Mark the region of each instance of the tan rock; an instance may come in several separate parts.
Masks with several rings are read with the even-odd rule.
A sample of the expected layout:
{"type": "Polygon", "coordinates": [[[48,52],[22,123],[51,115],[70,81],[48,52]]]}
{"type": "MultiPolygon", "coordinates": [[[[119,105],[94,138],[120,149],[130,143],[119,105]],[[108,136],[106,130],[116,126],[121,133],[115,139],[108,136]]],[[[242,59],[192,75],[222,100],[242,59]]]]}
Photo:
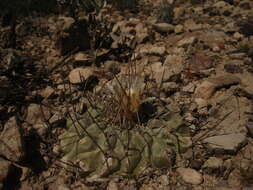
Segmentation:
{"type": "Polygon", "coordinates": [[[119,187],[118,186],[115,182],[111,181],[110,181],[107,187],[107,190],[119,190],[119,187]]]}
{"type": "Polygon", "coordinates": [[[70,26],[76,21],[71,17],[60,16],[58,19],[57,23],[56,23],[58,26],[59,27],[63,30],[68,30],[66,29],[70,28],[70,26]]]}
{"type": "Polygon", "coordinates": [[[196,40],[197,38],[194,36],[190,36],[192,37],[188,37],[184,38],[177,43],[178,48],[179,47],[183,47],[193,44],[196,40]]]}
{"type": "Polygon", "coordinates": [[[184,60],[182,56],[176,55],[168,55],[165,60],[164,63],[164,65],[168,67],[171,72],[175,74],[178,74],[182,72],[184,68],[184,60]]]}
{"type": "Polygon", "coordinates": [[[211,82],[215,84],[216,88],[220,88],[224,86],[227,86],[235,84],[239,84],[241,82],[240,78],[237,77],[237,76],[226,74],[228,75],[218,76],[213,78],[207,79],[211,82]]]}
{"type": "Polygon", "coordinates": [[[162,83],[160,82],[165,82],[169,80],[172,75],[174,74],[173,72],[168,69],[170,68],[161,64],[163,63],[159,62],[155,62],[157,63],[154,63],[148,67],[147,71],[146,69],[147,75],[148,75],[152,78],[155,79],[158,84],[162,83]]]}
{"type": "Polygon", "coordinates": [[[213,67],[214,63],[213,64],[213,59],[208,56],[207,56],[202,53],[197,53],[189,60],[190,70],[197,72],[201,72],[200,71],[209,69],[213,67]]]}
{"type": "Polygon", "coordinates": [[[158,55],[160,56],[165,54],[166,50],[167,49],[163,46],[154,45],[150,44],[145,44],[144,46],[140,47],[139,52],[139,54],[144,56],[145,55],[158,55]]]}
{"type": "Polygon", "coordinates": [[[195,170],[190,168],[178,168],[177,171],[182,178],[183,181],[190,184],[194,185],[198,185],[202,183],[203,181],[203,179],[202,174],[201,174],[195,170]]]}
{"type": "Polygon", "coordinates": [[[156,23],[158,24],[154,24],[153,27],[157,32],[164,33],[170,33],[174,32],[174,26],[170,24],[166,23],[156,23]]]}
{"type": "Polygon", "coordinates": [[[84,82],[90,77],[93,75],[93,69],[89,67],[85,68],[77,68],[71,71],[69,75],[69,79],[72,84],[78,84],[84,82]]]}
{"type": "Polygon", "coordinates": [[[199,98],[208,99],[213,95],[215,91],[223,87],[227,87],[235,84],[239,84],[241,82],[240,78],[237,77],[233,75],[222,75],[224,76],[219,76],[211,78],[208,79],[202,82],[196,89],[196,97],[199,98]]]}
{"type": "Polygon", "coordinates": [[[194,83],[189,83],[189,84],[183,87],[182,86],[182,91],[185,92],[194,93],[196,87],[194,83]]]}
{"type": "Polygon", "coordinates": [[[198,87],[197,85],[196,92],[196,97],[198,98],[207,99],[209,98],[214,94],[215,90],[215,85],[212,83],[208,81],[203,81],[198,87]]]}
{"type": "Polygon", "coordinates": [[[184,12],[185,14],[185,9],[182,7],[177,7],[173,9],[174,14],[174,18],[177,19],[178,19],[183,16],[184,12]]]}
{"type": "Polygon", "coordinates": [[[244,36],[238,32],[235,32],[233,36],[235,39],[239,40],[243,38],[244,36]]]}
{"type": "Polygon", "coordinates": [[[27,114],[25,120],[28,123],[33,125],[38,124],[42,124],[46,121],[51,117],[51,113],[48,107],[42,106],[38,104],[30,104],[28,108],[27,109],[27,114]]]}
{"type": "Polygon", "coordinates": [[[239,169],[234,169],[230,174],[228,178],[228,182],[229,186],[234,187],[238,187],[238,190],[239,188],[242,184],[242,177],[240,172],[239,169]]]}
{"type": "Polygon", "coordinates": [[[81,65],[85,66],[90,65],[89,60],[88,54],[87,56],[84,52],[78,52],[78,53],[74,55],[75,66],[76,65],[80,66],[81,65]]]}
{"type": "Polygon", "coordinates": [[[187,20],[186,21],[184,24],[184,27],[186,31],[196,31],[202,29],[202,24],[197,24],[191,19],[187,20]]]}
{"type": "Polygon", "coordinates": [[[174,30],[176,34],[182,33],[184,30],[184,26],[180,24],[179,24],[175,26],[174,30]]]}
{"type": "Polygon", "coordinates": [[[53,95],[55,91],[52,87],[49,86],[47,87],[40,92],[40,94],[42,97],[48,99],[46,98],[51,98],[49,97],[53,95]]]}
{"type": "Polygon", "coordinates": [[[210,157],[204,164],[202,167],[202,168],[213,169],[217,169],[222,167],[223,165],[223,160],[220,158],[214,157],[210,157]]]}
{"type": "Polygon", "coordinates": [[[7,178],[10,166],[11,166],[10,162],[6,161],[0,157],[0,169],[1,167],[0,172],[0,189],[4,188],[3,187],[4,180],[7,178]]]}
{"type": "Polygon", "coordinates": [[[154,184],[143,184],[139,190],[158,190],[158,185],[154,184]]]}
{"type": "Polygon", "coordinates": [[[217,8],[223,8],[227,6],[229,4],[223,1],[219,1],[217,2],[213,5],[213,6],[217,8]]]}
{"type": "Polygon", "coordinates": [[[0,155],[2,155],[6,157],[8,159],[12,161],[18,162],[24,156],[23,143],[22,132],[21,134],[20,126],[17,125],[16,120],[14,117],[11,117],[7,122],[4,127],[4,129],[0,135],[0,155]]]}
{"type": "Polygon", "coordinates": [[[236,153],[246,142],[246,135],[241,133],[237,133],[239,134],[235,134],[221,135],[209,137],[203,140],[203,141],[209,149],[218,153],[224,153],[222,152],[229,153],[236,153]]]}
{"type": "Polygon", "coordinates": [[[149,33],[148,28],[143,25],[143,24],[139,22],[136,26],[135,28],[136,32],[135,41],[136,39],[137,44],[139,44],[145,42],[149,37],[149,33]]]}

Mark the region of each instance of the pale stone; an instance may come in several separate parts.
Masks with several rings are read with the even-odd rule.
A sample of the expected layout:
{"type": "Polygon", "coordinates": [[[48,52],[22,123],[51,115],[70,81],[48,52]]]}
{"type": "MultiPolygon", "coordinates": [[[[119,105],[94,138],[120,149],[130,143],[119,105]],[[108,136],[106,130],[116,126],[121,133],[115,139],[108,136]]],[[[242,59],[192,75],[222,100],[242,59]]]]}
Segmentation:
{"type": "Polygon", "coordinates": [[[179,41],[177,44],[178,47],[182,47],[187,46],[192,44],[196,41],[196,37],[194,36],[190,36],[192,37],[185,38],[179,41]]]}
{"type": "Polygon", "coordinates": [[[119,190],[119,187],[118,186],[115,182],[111,181],[110,181],[107,187],[107,190],[119,190]]]}
{"type": "Polygon", "coordinates": [[[241,133],[237,133],[239,134],[232,134],[215,136],[209,137],[203,140],[203,142],[207,144],[207,145],[211,150],[224,152],[231,153],[236,153],[240,147],[241,146],[246,143],[246,135],[241,133]]]}
{"type": "Polygon", "coordinates": [[[198,185],[202,183],[203,181],[203,179],[202,174],[201,174],[195,170],[190,168],[178,168],[177,171],[182,178],[183,181],[190,184],[194,185],[198,185]]]}
{"type": "Polygon", "coordinates": [[[180,24],[179,24],[175,26],[174,30],[176,34],[182,33],[184,30],[184,26],[180,24]]]}
{"type": "Polygon", "coordinates": [[[158,32],[165,33],[170,33],[174,31],[174,26],[170,24],[166,23],[158,23],[153,25],[154,29],[158,32]]]}
{"type": "Polygon", "coordinates": [[[239,39],[238,40],[243,38],[244,36],[238,32],[235,32],[233,36],[235,39],[239,39]]]}
{"type": "Polygon", "coordinates": [[[204,164],[202,167],[203,168],[217,169],[222,167],[223,163],[223,160],[219,158],[215,157],[210,157],[204,164]]]}
{"type": "Polygon", "coordinates": [[[47,87],[40,92],[40,95],[44,98],[48,98],[52,95],[54,95],[52,94],[56,91],[51,87],[49,86],[47,87]]]}
{"type": "Polygon", "coordinates": [[[4,181],[7,177],[9,172],[10,166],[11,168],[11,164],[10,162],[5,160],[0,157],[0,169],[1,167],[0,172],[0,189],[2,189],[4,181]]]}
{"type": "Polygon", "coordinates": [[[83,52],[78,52],[78,53],[74,55],[74,60],[76,65],[89,65],[89,57],[83,52]]]}
{"type": "Polygon", "coordinates": [[[192,93],[194,92],[196,87],[194,83],[189,83],[189,84],[183,87],[182,90],[183,92],[187,92],[192,93]]]}
{"type": "Polygon", "coordinates": [[[196,97],[199,98],[208,99],[213,95],[216,90],[226,86],[226,87],[231,85],[238,84],[241,82],[240,78],[237,77],[233,75],[222,75],[224,76],[219,76],[211,78],[208,79],[202,82],[196,89],[196,97]]]}
{"type": "Polygon", "coordinates": [[[93,70],[90,68],[77,68],[73,70],[72,70],[69,75],[69,79],[71,83],[76,84],[84,82],[90,77],[93,75],[93,70]]]}
{"type": "Polygon", "coordinates": [[[42,106],[38,104],[30,104],[28,108],[27,109],[26,122],[33,125],[38,124],[42,124],[49,119],[50,119],[51,115],[49,108],[42,106]]]}
{"type": "Polygon", "coordinates": [[[9,160],[17,162],[24,156],[23,144],[23,140],[20,128],[17,124],[15,117],[11,117],[6,123],[3,130],[0,135],[1,142],[0,145],[0,155],[2,155],[8,159],[9,160]]]}

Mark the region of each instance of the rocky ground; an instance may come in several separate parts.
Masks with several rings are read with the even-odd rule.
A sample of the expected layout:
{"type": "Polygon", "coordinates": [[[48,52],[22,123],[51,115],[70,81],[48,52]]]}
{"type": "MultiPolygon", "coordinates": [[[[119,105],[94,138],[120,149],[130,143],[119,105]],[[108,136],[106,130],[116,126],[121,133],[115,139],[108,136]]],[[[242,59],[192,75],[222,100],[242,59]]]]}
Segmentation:
{"type": "Polygon", "coordinates": [[[107,4],[99,13],[81,14],[75,19],[65,14],[50,14],[39,17],[23,17],[18,20],[16,28],[16,48],[10,48],[10,36],[12,28],[8,26],[1,26],[0,64],[0,189],[42,190],[87,190],[100,189],[115,190],[206,189],[214,190],[239,189],[248,190],[253,189],[253,51],[253,0],[225,0],[154,1],[139,1],[139,8],[121,9],[107,4]]]}

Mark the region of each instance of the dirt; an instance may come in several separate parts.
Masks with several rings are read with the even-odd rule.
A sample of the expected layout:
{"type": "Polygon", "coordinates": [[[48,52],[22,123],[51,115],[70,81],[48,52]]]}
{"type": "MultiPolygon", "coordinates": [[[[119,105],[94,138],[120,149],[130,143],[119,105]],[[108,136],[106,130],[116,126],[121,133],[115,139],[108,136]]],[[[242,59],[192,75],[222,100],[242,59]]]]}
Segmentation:
{"type": "Polygon", "coordinates": [[[6,16],[1,16],[0,39],[0,169],[0,189],[41,190],[103,190],[130,190],[191,189],[198,190],[211,189],[253,189],[253,82],[253,2],[249,0],[235,0],[227,1],[209,0],[197,1],[191,0],[159,1],[139,0],[137,6],[136,1],[107,4],[88,13],[78,9],[74,16],[65,8],[60,13],[52,12],[45,14],[24,15],[17,17],[15,25],[9,23],[6,16]]]}

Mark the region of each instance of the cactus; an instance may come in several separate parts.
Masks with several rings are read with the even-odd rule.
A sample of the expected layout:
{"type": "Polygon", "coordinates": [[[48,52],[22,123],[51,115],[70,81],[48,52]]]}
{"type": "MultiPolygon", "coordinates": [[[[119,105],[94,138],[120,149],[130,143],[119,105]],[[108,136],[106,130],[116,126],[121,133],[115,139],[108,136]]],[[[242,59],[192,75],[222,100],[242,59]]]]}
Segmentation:
{"type": "Polygon", "coordinates": [[[149,103],[155,107],[161,106],[159,99],[144,99],[147,88],[146,82],[143,75],[137,73],[136,62],[130,61],[126,71],[123,71],[96,91],[89,96],[85,95],[90,104],[85,113],[81,115],[70,113],[67,123],[67,129],[60,137],[60,145],[63,155],[62,159],[64,167],[72,170],[79,169],[82,173],[91,177],[126,176],[139,176],[148,168],[165,168],[172,167],[176,158],[176,154],[184,152],[191,144],[191,142],[182,118],[179,113],[178,108],[171,105],[162,105],[166,112],[159,113],[160,118],[152,117],[159,114],[152,113],[145,122],[141,118],[141,108],[143,104],[149,103]]]}
{"type": "Polygon", "coordinates": [[[142,174],[148,167],[161,168],[165,168],[173,166],[176,154],[180,151],[185,151],[191,144],[188,137],[178,133],[178,129],[184,126],[181,116],[177,113],[170,112],[169,120],[158,120],[154,119],[149,121],[144,127],[130,129],[119,129],[117,126],[104,124],[102,117],[94,108],[89,108],[85,114],[81,116],[71,117],[67,123],[67,131],[60,136],[60,144],[63,154],[62,160],[66,168],[70,169],[81,168],[84,173],[90,176],[103,177],[120,175],[121,176],[134,176],[142,174]],[[171,130],[175,131],[172,133],[168,132],[171,130]]]}

